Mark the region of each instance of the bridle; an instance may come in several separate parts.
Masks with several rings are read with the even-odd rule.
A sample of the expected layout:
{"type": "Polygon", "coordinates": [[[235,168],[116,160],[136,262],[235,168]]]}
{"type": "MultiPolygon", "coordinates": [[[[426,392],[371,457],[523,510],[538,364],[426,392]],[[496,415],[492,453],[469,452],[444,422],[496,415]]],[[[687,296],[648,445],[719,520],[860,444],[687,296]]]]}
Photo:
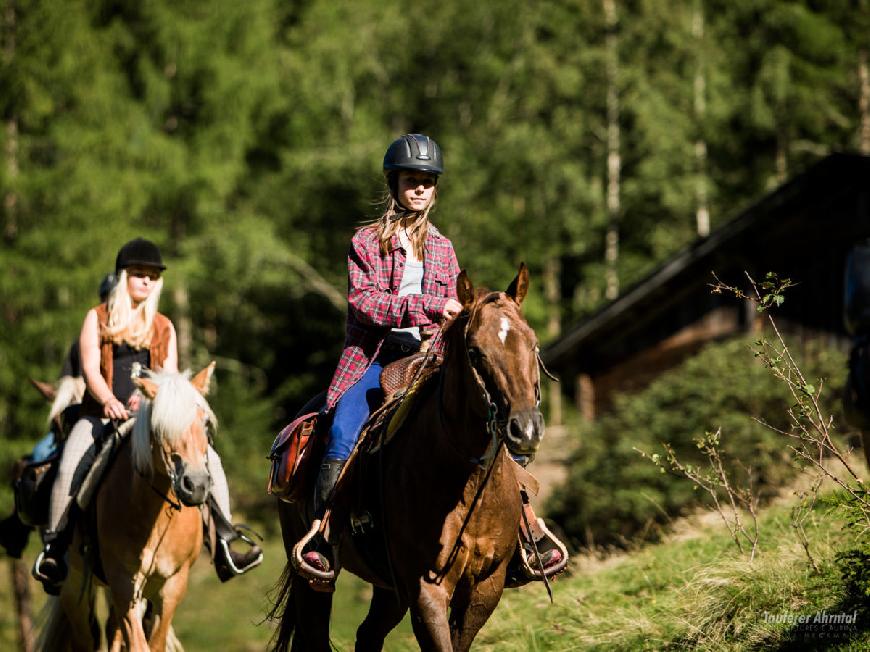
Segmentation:
{"type": "MultiPolygon", "coordinates": [[[[153,438],[150,440],[151,446],[160,445],[160,457],[169,479],[170,487],[174,493],[178,477],[171,455],[161,444],[159,440],[156,443],[153,438]]],[[[172,510],[181,511],[182,505],[177,496],[174,502],[167,493],[161,491],[149,480],[149,485],[153,491],[167,503],[172,510]]],[[[206,418],[203,425],[207,432],[208,443],[211,444],[214,428],[210,420],[206,418]]],[[[206,473],[210,484],[212,479],[207,451],[206,453],[205,460],[206,473]]]]}
{"type": "MultiPolygon", "coordinates": [[[[455,320],[464,319],[463,332],[463,345],[467,363],[482,398],[487,406],[486,431],[491,437],[490,443],[482,456],[478,458],[471,458],[470,461],[480,468],[486,468],[483,480],[479,484],[442,570],[435,574],[434,581],[440,583],[455,560],[461,548],[462,537],[483,492],[489,481],[497,459],[505,440],[509,420],[507,416],[499,419],[499,408],[487,388],[482,376],[474,363],[468,343],[469,327],[476,312],[465,310],[455,320]]],[[[439,412],[443,421],[443,386],[444,370],[442,369],[439,380],[439,412]]],[[[540,376],[536,382],[536,396],[540,399],[540,376]]],[[[543,364],[536,346],[536,356],[539,364],[543,369],[543,364]]],[[[459,324],[454,323],[454,328],[459,324]]]]}
{"type": "MultiPolygon", "coordinates": [[[[476,364],[477,356],[472,354],[473,347],[469,347],[469,332],[470,326],[477,311],[465,310],[456,319],[464,319],[463,332],[463,348],[465,352],[466,361],[484,404],[487,406],[486,431],[491,437],[489,445],[483,455],[478,458],[473,458],[470,460],[482,468],[492,463],[500,448],[505,441],[509,422],[509,414],[500,414],[499,404],[494,401],[476,364]]],[[[537,344],[534,349],[539,368],[549,377],[556,380],[545,368],[538,349],[537,344]]],[[[541,396],[541,382],[540,374],[535,383],[535,394],[539,404],[541,396]]]]}

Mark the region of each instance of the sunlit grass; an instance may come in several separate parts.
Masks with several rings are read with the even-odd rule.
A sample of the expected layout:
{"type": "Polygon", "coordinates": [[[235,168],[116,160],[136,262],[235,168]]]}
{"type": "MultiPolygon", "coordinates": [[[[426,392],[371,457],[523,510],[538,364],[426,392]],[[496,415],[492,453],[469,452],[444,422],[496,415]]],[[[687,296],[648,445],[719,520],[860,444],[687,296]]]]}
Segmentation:
{"type": "MultiPolygon", "coordinates": [[[[833,555],[849,545],[839,513],[819,506],[807,532],[820,573],[814,573],[792,531],[788,504],[779,504],[763,513],[760,550],[752,563],[737,552],[726,532],[714,519],[702,519],[694,525],[681,528],[680,536],[664,543],[609,557],[576,556],[572,576],[561,577],[553,584],[555,603],[551,606],[543,586],[535,584],[506,592],[497,610],[478,637],[473,649],[485,651],[653,650],[666,649],[735,650],[801,647],[805,644],[787,624],[765,622],[764,614],[839,612],[846,596],[833,555]]],[[[201,558],[193,570],[188,594],[176,617],[176,632],[188,651],[223,650],[265,650],[275,624],[263,621],[270,605],[269,594],[284,565],[284,554],[277,535],[267,539],[264,565],[247,575],[221,585],[207,557],[201,558]]],[[[331,637],[336,650],[352,650],[355,631],[366,612],[371,589],[348,573],[343,573],[335,597],[331,637]]],[[[0,649],[14,649],[15,634],[7,564],[0,571],[0,649]]],[[[386,649],[400,651],[417,649],[407,618],[389,637],[386,649]]],[[[843,636],[828,643],[830,650],[870,649],[870,632],[857,629],[851,639],[843,636]]],[[[36,606],[43,600],[40,588],[33,586],[36,606]]]]}

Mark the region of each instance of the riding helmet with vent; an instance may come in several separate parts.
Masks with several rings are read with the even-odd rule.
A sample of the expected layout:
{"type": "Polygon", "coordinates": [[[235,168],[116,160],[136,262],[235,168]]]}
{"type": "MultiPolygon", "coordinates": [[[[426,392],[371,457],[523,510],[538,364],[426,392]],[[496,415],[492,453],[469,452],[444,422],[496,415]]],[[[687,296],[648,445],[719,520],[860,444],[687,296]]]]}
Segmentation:
{"type": "Polygon", "coordinates": [[[159,250],[157,246],[152,242],[143,238],[136,238],[123,245],[119,251],[116,258],[116,273],[123,269],[133,266],[153,267],[162,270],[166,269],[159,250]]]}
{"type": "Polygon", "coordinates": [[[388,148],[384,156],[383,167],[385,172],[397,170],[408,170],[432,173],[437,176],[443,173],[443,161],[440,148],[434,140],[427,136],[420,134],[406,134],[395,140],[388,148]]]}

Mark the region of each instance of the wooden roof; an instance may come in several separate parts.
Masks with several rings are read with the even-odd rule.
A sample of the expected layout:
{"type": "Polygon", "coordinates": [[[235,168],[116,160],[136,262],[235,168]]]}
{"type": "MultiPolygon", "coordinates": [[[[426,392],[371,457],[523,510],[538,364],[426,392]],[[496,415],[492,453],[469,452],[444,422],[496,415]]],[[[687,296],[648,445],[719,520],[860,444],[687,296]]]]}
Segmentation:
{"type": "Polygon", "coordinates": [[[744,285],[744,269],[757,279],[772,270],[801,284],[787,295],[787,303],[799,320],[806,320],[809,327],[842,332],[840,311],[842,292],[842,259],[854,242],[870,237],[870,157],[853,154],[834,154],[824,158],[705,237],[699,239],[608,304],[575,325],[542,352],[546,365],[559,370],[599,370],[672,334],[677,327],[729,300],[709,294],[713,271],[725,282],[744,285]],[[803,300],[811,295],[816,298],[813,306],[803,300]]]}

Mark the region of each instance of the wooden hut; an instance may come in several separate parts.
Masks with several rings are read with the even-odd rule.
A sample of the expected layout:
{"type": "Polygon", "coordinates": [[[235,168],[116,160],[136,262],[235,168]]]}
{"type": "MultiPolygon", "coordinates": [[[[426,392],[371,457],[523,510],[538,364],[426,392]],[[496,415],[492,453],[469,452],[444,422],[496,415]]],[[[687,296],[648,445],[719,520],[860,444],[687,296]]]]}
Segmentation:
{"type": "Polygon", "coordinates": [[[640,389],[665,370],[683,361],[706,343],[757,327],[758,315],[754,303],[711,292],[714,272],[725,283],[747,288],[746,272],[758,281],[771,271],[798,284],[786,293],[786,301],[776,312],[776,321],[792,332],[827,336],[840,345],[848,343],[842,319],[844,261],[852,245],[870,238],[870,157],[850,154],[830,155],[748,208],[705,238],[701,238],[592,315],[569,328],[542,352],[546,365],[562,377],[562,391],[572,392],[582,414],[589,419],[607,409],[614,393],[640,389]]]}

